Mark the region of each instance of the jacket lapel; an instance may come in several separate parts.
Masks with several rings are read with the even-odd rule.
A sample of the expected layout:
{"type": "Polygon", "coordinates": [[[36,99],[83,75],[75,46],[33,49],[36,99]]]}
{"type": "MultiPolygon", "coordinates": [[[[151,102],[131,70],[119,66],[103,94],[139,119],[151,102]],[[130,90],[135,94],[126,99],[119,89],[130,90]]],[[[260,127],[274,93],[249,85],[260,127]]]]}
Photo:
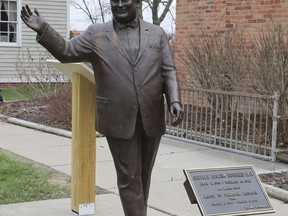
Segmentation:
{"type": "Polygon", "coordinates": [[[107,23],[106,31],[106,35],[110,41],[111,41],[114,46],[122,56],[130,61],[130,59],[127,54],[118,37],[114,29],[113,25],[113,21],[111,21],[107,23]]]}
{"type": "Polygon", "coordinates": [[[106,35],[111,42],[121,55],[128,60],[131,64],[136,65],[139,60],[143,54],[145,50],[146,46],[149,36],[149,29],[145,24],[142,19],[139,19],[140,33],[140,43],[138,56],[135,62],[132,62],[121,43],[114,29],[113,25],[113,21],[108,22],[107,24],[106,31],[106,35]]]}
{"type": "Polygon", "coordinates": [[[137,59],[134,64],[136,64],[139,60],[143,54],[146,48],[146,46],[149,36],[149,28],[147,27],[142,19],[139,19],[140,33],[140,44],[139,51],[137,59]]]}

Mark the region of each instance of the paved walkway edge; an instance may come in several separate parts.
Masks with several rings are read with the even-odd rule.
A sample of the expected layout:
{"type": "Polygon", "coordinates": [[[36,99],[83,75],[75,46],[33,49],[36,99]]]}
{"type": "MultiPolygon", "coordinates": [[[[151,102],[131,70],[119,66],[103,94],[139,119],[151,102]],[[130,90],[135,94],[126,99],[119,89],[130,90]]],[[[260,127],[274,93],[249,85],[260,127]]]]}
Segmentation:
{"type": "MultiPolygon", "coordinates": [[[[72,132],[61,129],[51,127],[31,122],[12,117],[7,116],[0,114],[0,119],[4,119],[5,120],[9,123],[15,124],[21,126],[22,126],[49,133],[70,138],[72,137],[72,132]]],[[[263,186],[268,195],[284,202],[288,202],[288,191],[266,184],[262,183],[263,186]]],[[[98,132],[97,135],[99,135],[98,132]]]]}
{"type": "Polygon", "coordinates": [[[45,132],[54,134],[65,137],[70,138],[72,137],[72,132],[65,130],[57,128],[47,126],[31,122],[27,121],[12,117],[7,116],[0,114],[0,119],[4,119],[9,123],[15,124],[21,126],[22,126],[33,129],[39,130],[45,132]]]}
{"type": "MultiPolygon", "coordinates": [[[[31,122],[12,117],[7,116],[0,114],[0,119],[2,119],[6,120],[6,122],[22,126],[33,129],[39,130],[45,132],[54,134],[65,137],[70,138],[72,138],[72,132],[70,131],[65,130],[44,125],[31,122]]],[[[98,137],[102,137],[103,135],[99,134],[101,133],[96,132],[96,136],[98,137]]]]}
{"type": "Polygon", "coordinates": [[[262,184],[268,195],[272,197],[282,201],[286,203],[288,202],[288,192],[285,190],[269,185],[262,183],[262,184]]]}

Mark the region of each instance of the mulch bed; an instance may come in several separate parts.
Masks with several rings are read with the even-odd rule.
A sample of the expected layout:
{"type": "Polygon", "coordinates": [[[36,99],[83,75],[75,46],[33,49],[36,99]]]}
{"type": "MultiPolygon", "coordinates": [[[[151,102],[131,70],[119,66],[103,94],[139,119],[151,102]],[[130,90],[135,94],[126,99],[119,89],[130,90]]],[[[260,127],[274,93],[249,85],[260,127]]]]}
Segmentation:
{"type": "Polygon", "coordinates": [[[57,111],[55,111],[55,116],[51,115],[49,111],[48,103],[48,99],[35,99],[37,100],[21,101],[9,102],[0,104],[0,114],[6,115],[10,117],[13,117],[32,122],[62,129],[71,131],[72,126],[71,121],[71,119],[59,120],[57,117],[57,111]]]}
{"type": "Polygon", "coordinates": [[[260,174],[259,176],[262,182],[267,184],[272,185],[275,187],[280,188],[284,190],[288,191],[288,173],[287,171],[283,172],[285,171],[281,172],[276,172],[264,174],[260,174]]]}

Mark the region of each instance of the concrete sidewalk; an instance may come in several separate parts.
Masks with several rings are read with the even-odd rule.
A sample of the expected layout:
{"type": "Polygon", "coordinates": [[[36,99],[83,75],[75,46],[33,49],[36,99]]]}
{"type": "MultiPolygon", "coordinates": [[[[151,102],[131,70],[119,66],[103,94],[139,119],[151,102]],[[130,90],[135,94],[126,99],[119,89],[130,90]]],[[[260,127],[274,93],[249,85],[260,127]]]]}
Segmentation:
{"type": "MultiPolygon", "coordinates": [[[[185,178],[183,173],[183,169],[194,168],[205,168],[229,166],[249,165],[253,165],[257,173],[271,172],[271,163],[257,159],[241,155],[199,146],[170,139],[163,137],[154,169],[151,185],[148,216],[163,216],[167,215],[180,216],[200,216],[201,214],[196,204],[191,205],[183,185],[185,178]]],[[[1,137],[0,144],[0,148],[4,149],[48,166],[54,169],[69,175],[71,174],[71,139],[7,123],[0,120],[0,131],[1,137]]],[[[105,138],[98,138],[96,150],[97,152],[96,184],[100,187],[106,189],[112,193],[96,195],[96,216],[124,216],[122,209],[116,185],[116,176],[112,159],[105,138]]],[[[70,212],[70,199],[62,199],[60,200],[52,200],[6,205],[0,205],[0,216],[30,216],[34,215],[45,216],[52,215],[61,216],[72,215],[70,212]]],[[[276,211],[275,216],[283,216],[287,215],[288,209],[288,205],[276,199],[270,199],[276,211]]],[[[288,170],[288,166],[280,163],[276,163],[275,170],[280,171],[288,170]]]]}

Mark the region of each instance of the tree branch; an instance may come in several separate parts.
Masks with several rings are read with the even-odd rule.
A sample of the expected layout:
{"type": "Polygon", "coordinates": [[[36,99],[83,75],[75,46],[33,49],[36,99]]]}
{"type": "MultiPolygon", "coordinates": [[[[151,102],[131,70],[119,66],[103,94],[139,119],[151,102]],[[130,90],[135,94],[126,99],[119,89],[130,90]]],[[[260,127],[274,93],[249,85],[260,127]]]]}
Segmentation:
{"type": "Polygon", "coordinates": [[[165,7],[162,13],[158,19],[159,24],[160,26],[160,24],[164,19],[169,11],[170,11],[170,7],[173,1],[174,0],[168,0],[166,5],[163,4],[165,7]]]}

